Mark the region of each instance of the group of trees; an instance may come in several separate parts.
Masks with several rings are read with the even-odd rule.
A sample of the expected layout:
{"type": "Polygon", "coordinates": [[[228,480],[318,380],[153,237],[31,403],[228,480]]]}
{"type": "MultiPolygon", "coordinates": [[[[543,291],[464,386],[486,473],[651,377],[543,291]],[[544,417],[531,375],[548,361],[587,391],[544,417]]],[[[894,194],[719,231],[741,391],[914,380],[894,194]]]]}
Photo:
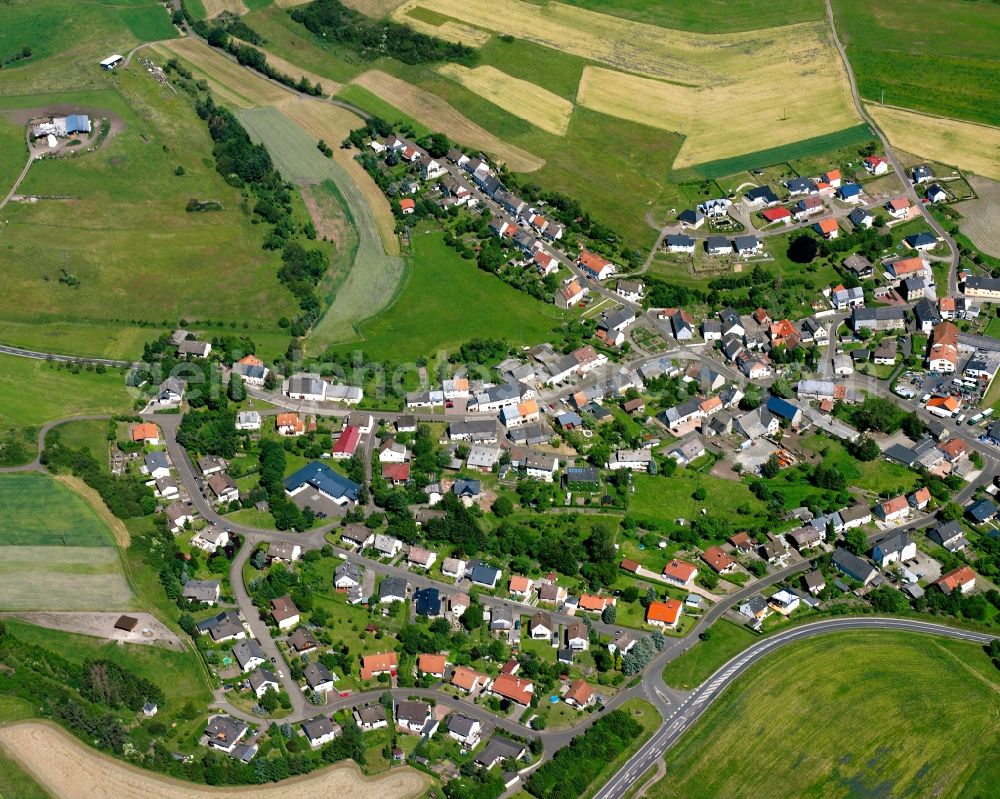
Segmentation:
{"type": "Polygon", "coordinates": [[[851,406],[839,402],[835,410],[837,414],[844,417],[857,429],[862,432],[872,431],[891,434],[901,429],[909,437],[916,440],[920,438],[924,431],[924,426],[915,413],[902,410],[890,400],[881,397],[867,396],[862,404],[851,406]]]}
{"type": "Polygon", "coordinates": [[[589,787],[607,766],[614,761],[642,732],[642,726],[622,710],[614,710],[601,718],[584,733],[575,737],[569,745],[558,750],[553,758],[531,774],[526,783],[527,791],[539,799],[575,799],[585,795],[589,787]]]}
{"type": "Polygon", "coordinates": [[[57,430],[49,434],[40,461],[52,471],[65,470],[84,481],[87,485],[97,491],[111,512],[118,518],[129,519],[147,515],[155,511],[156,500],[152,490],[140,478],[130,475],[115,477],[106,471],[89,449],[83,447],[76,449],[62,444],[57,430]]]}
{"type": "Polygon", "coordinates": [[[316,0],[310,4],[294,9],[291,14],[292,19],[320,37],[349,47],[362,56],[372,60],[387,56],[395,58],[407,64],[416,64],[446,61],[472,65],[477,59],[476,49],[417,32],[408,26],[388,19],[376,20],[347,7],[337,0],[316,0]]]}
{"type": "Polygon", "coordinates": [[[260,144],[255,144],[235,116],[225,108],[214,103],[212,96],[196,100],[196,112],[206,123],[215,144],[213,150],[217,171],[236,186],[247,189],[254,199],[253,215],[272,225],[262,244],[267,250],[282,250],[282,266],[277,274],[279,279],[293,294],[300,304],[300,313],[290,324],[291,334],[297,338],[305,335],[320,314],[321,303],[315,289],[327,268],[326,258],[321,252],[308,250],[296,239],[300,236],[315,238],[315,231],[310,224],[299,228],[292,219],[291,189],[276,170],[266,148],[260,144]]]}

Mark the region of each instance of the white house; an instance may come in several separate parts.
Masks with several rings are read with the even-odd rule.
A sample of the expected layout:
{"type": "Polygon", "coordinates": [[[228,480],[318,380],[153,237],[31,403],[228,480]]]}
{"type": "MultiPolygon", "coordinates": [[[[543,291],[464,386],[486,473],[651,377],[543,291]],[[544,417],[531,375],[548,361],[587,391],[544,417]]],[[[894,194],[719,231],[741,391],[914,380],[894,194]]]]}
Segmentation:
{"type": "Polygon", "coordinates": [[[884,568],[893,563],[901,563],[915,558],[917,551],[916,543],[904,532],[900,531],[877,543],[874,547],[872,553],[872,558],[880,567],[884,568]]]}
{"type": "Polygon", "coordinates": [[[258,431],[261,429],[262,419],[260,413],[256,411],[242,411],[237,413],[236,423],[235,425],[237,430],[250,431],[258,431]]]}
{"type": "Polygon", "coordinates": [[[191,541],[191,545],[210,553],[214,553],[220,548],[224,548],[229,544],[230,538],[228,533],[223,529],[213,527],[209,527],[195,534],[191,541]]]}

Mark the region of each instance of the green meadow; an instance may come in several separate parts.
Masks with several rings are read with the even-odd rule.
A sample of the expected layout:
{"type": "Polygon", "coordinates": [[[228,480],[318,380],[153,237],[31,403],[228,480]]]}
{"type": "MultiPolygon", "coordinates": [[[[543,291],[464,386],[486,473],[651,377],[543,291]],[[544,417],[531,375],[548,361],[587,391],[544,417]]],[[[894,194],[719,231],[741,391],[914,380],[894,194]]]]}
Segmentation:
{"type": "Polygon", "coordinates": [[[277,281],[278,255],[262,251],[263,227],[252,225],[239,191],[227,185],[213,167],[210,136],[186,97],[159,85],[144,72],[116,72],[115,85],[99,91],[51,96],[0,96],[0,110],[40,106],[48,102],[70,102],[121,118],[124,129],[111,135],[98,151],[73,158],[34,162],[21,189],[25,193],[68,198],[7,206],[0,241],[0,262],[7,290],[0,296],[0,329],[4,342],[44,350],[69,351],[74,354],[133,358],[141,354],[142,344],[181,319],[211,321],[260,339],[265,356],[284,351],[288,335],[279,335],[278,319],[295,314],[295,298],[277,281]],[[188,214],[184,209],[190,198],[220,200],[223,211],[188,214]]]}
{"type": "Polygon", "coordinates": [[[884,97],[884,103],[935,114],[1000,126],[1000,5],[960,0],[884,0],[874,3],[857,0],[832,0],[839,31],[858,81],[859,91],[866,100],[880,101],[884,97]]]}
{"type": "Polygon", "coordinates": [[[666,756],[668,776],[647,791],[649,799],[712,799],[723,796],[793,796],[805,799],[824,797],[991,796],[1000,782],[1000,748],[996,734],[996,720],[1000,712],[1000,674],[978,645],[918,635],[882,631],[829,634],[779,649],[738,679],[666,756]]]}
{"type": "Polygon", "coordinates": [[[363,349],[370,357],[395,361],[415,359],[443,349],[451,349],[475,337],[501,337],[516,345],[537,343],[552,338],[552,331],[564,321],[563,313],[553,305],[542,303],[509,286],[496,277],[477,268],[475,261],[463,259],[444,244],[440,232],[417,232],[412,239],[412,258],[402,287],[392,304],[378,316],[360,325],[361,340],[335,348],[344,350],[363,349]]]}

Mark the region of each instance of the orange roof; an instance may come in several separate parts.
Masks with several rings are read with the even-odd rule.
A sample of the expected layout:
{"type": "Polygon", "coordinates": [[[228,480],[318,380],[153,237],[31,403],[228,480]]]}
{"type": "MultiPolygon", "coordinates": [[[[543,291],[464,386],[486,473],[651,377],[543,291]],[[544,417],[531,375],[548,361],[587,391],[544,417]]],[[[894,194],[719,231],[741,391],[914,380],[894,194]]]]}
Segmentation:
{"type": "Polygon", "coordinates": [[[910,203],[907,197],[901,196],[892,199],[888,204],[892,210],[904,210],[910,207],[910,203]]]}
{"type": "Polygon", "coordinates": [[[797,335],[794,325],[788,319],[783,319],[770,325],[770,336],[772,340],[777,339],[785,339],[797,335]]]}
{"type": "Polygon", "coordinates": [[[446,656],[439,654],[421,654],[418,659],[418,670],[422,673],[426,674],[443,675],[446,665],[446,656]]]}
{"type": "Polygon", "coordinates": [[[610,601],[609,597],[600,596],[589,594],[582,594],[579,601],[579,607],[584,610],[591,611],[602,611],[610,601]]]}
{"type": "Polygon", "coordinates": [[[722,400],[717,396],[704,400],[700,405],[701,412],[710,413],[715,411],[722,407],[722,400]]]}
{"type": "Polygon", "coordinates": [[[717,572],[721,572],[731,567],[734,563],[733,559],[731,558],[718,547],[710,547],[701,556],[706,563],[717,572]]]}
{"type": "Polygon", "coordinates": [[[515,592],[524,594],[529,591],[532,583],[530,579],[521,575],[514,575],[510,577],[509,585],[509,589],[511,593],[515,592]]]}
{"type": "Polygon", "coordinates": [[[493,683],[492,692],[517,703],[526,706],[530,703],[534,688],[533,683],[530,679],[520,678],[510,674],[500,674],[493,683]]]}
{"type": "Polygon", "coordinates": [[[927,407],[941,407],[951,411],[957,410],[960,406],[960,402],[956,397],[950,396],[944,397],[934,397],[927,403],[927,407]]]}
{"type": "Polygon", "coordinates": [[[664,602],[657,601],[651,602],[647,609],[646,622],[659,622],[671,625],[676,624],[681,614],[682,606],[681,601],[674,599],[669,599],[664,602]]]}
{"type": "Polygon", "coordinates": [[[362,679],[369,679],[377,673],[386,672],[397,668],[398,665],[397,652],[389,652],[363,656],[362,661],[361,675],[362,679]]]}
{"type": "Polygon", "coordinates": [[[572,701],[579,705],[587,705],[594,694],[593,688],[581,678],[571,683],[570,688],[564,696],[565,701],[572,701]]]}
{"type": "Polygon", "coordinates": [[[884,517],[908,509],[908,502],[904,496],[900,495],[884,501],[879,505],[884,517]]]}
{"type": "Polygon", "coordinates": [[[464,690],[471,691],[476,686],[477,682],[481,684],[487,680],[486,676],[466,666],[456,666],[451,680],[451,684],[464,690]]]}
{"type": "Polygon", "coordinates": [[[411,198],[405,198],[400,201],[400,205],[401,209],[415,209],[415,201],[411,198]]]}
{"type": "Polygon", "coordinates": [[[381,474],[384,479],[401,482],[407,482],[410,478],[410,463],[389,463],[382,466],[381,474]]]}
{"type": "Polygon", "coordinates": [[[922,487],[913,494],[914,501],[919,504],[929,502],[931,498],[930,490],[926,487],[922,487]]]}
{"type": "Polygon", "coordinates": [[[610,262],[596,254],[585,249],[580,252],[578,259],[580,264],[595,272],[599,272],[605,267],[610,265],[610,262]]]}
{"type": "Polygon", "coordinates": [[[828,182],[841,179],[841,174],[840,170],[832,170],[827,172],[824,176],[828,182]]]}
{"type": "Polygon", "coordinates": [[[957,327],[952,323],[948,321],[944,321],[933,327],[933,340],[935,344],[953,346],[957,346],[959,332],[957,327]]]}
{"type": "Polygon", "coordinates": [[[640,566],[639,562],[629,559],[622,559],[620,566],[623,570],[633,573],[637,572],[640,566]]]}
{"type": "Polygon", "coordinates": [[[131,438],[133,442],[138,442],[153,439],[159,439],[159,431],[157,425],[153,423],[138,423],[132,425],[130,429],[131,438]]]}
{"type": "Polygon", "coordinates": [[[263,361],[254,355],[250,354],[240,359],[237,363],[245,365],[258,366],[264,366],[263,361]]]}
{"type": "Polygon", "coordinates": [[[299,426],[300,421],[297,413],[291,412],[281,413],[276,416],[276,427],[295,427],[299,426]]]}
{"type": "Polygon", "coordinates": [[[578,281],[574,279],[565,285],[560,290],[562,296],[568,300],[580,293],[582,289],[578,281]]]}
{"type": "Polygon", "coordinates": [[[944,593],[949,594],[954,590],[970,582],[974,582],[976,577],[975,572],[967,565],[963,565],[942,576],[936,581],[933,584],[939,587],[944,593]]]}
{"type": "Polygon", "coordinates": [[[664,568],[662,574],[670,578],[683,583],[688,582],[697,572],[697,566],[675,559],[669,562],[664,568]]]}
{"type": "Polygon", "coordinates": [[[924,261],[918,256],[905,258],[893,262],[889,265],[897,276],[914,272],[925,270],[924,261]]]}
{"type": "Polygon", "coordinates": [[[536,399],[528,399],[518,405],[518,412],[523,417],[538,413],[539,409],[536,399]]]}
{"type": "Polygon", "coordinates": [[[954,297],[941,297],[939,300],[939,309],[942,311],[950,311],[952,312],[956,310],[956,301],[954,297]]]}
{"type": "Polygon", "coordinates": [[[818,221],[818,226],[823,233],[831,233],[838,230],[838,225],[836,219],[830,217],[818,221]]]}

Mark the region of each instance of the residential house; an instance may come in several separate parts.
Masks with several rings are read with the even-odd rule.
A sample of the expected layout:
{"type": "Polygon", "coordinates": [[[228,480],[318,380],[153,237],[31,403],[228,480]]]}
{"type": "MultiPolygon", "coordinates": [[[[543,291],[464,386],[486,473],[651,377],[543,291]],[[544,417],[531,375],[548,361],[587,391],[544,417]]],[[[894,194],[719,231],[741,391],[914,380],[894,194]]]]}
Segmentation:
{"type": "Polygon", "coordinates": [[[911,204],[908,198],[904,196],[899,196],[891,200],[884,205],[885,209],[893,219],[898,220],[904,219],[908,217],[910,213],[911,204]]]}
{"type": "Polygon", "coordinates": [[[340,506],[345,506],[357,502],[360,485],[334,471],[329,467],[317,461],[313,461],[295,472],[283,481],[286,493],[292,497],[312,491],[340,506]]]}
{"type": "Polygon", "coordinates": [[[584,680],[578,679],[571,682],[569,688],[563,696],[563,700],[568,704],[579,709],[585,709],[591,705],[595,700],[594,689],[584,680]]]}
{"type": "Polygon", "coordinates": [[[213,527],[208,527],[196,533],[191,540],[191,545],[208,553],[214,553],[219,549],[228,546],[230,539],[229,535],[224,529],[213,527]]]}
{"type": "Polygon", "coordinates": [[[577,264],[584,273],[592,279],[600,281],[606,280],[614,274],[615,268],[611,262],[596,254],[584,249],[580,253],[577,259],[577,264]]]}
{"type": "Polygon", "coordinates": [[[837,221],[834,217],[827,217],[816,222],[813,227],[824,239],[831,240],[836,239],[839,234],[839,227],[837,221]]]}
{"type": "Polygon", "coordinates": [[[910,507],[906,497],[902,495],[897,496],[883,501],[877,504],[875,510],[876,514],[883,522],[888,523],[896,522],[905,518],[909,515],[910,507]]]}
{"type": "Polygon", "coordinates": [[[300,614],[298,609],[288,595],[270,600],[270,605],[271,615],[280,630],[290,629],[300,622],[300,614]]]}
{"type": "Polygon", "coordinates": [[[311,748],[316,749],[334,740],[342,734],[342,727],[325,716],[321,716],[300,723],[302,731],[311,748]]]}
{"type": "Polygon", "coordinates": [[[736,569],[736,562],[719,547],[714,546],[708,548],[702,553],[701,558],[711,568],[718,574],[726,574],[730,573],[736,569]]]}
{"type": "Polygon", "coordinates": [[[276,431],[279,435],[286,436],[299,436],[305,434],[305,421],[296,413],[290,411],[285,413],[279,413],[275,418],[276,431]]]}
{"type": "Polygon", "coordinates": [[[698,229],[704,224],[705,218],[704,214],[697,210],[692,209],[688,209],[681,212],[678,216],[678,221],[683,229],[698,229]]]}
{"type": "Polygon", "coordinates": [[[733,252],[732,242],[727,237],[723,236],[714,235],[707,238],[705,246],[706,251],[709,255],[716,256],[730,254],[733,252]]]}
{"type": "Polygon", "coordinates": [[[833,566],[848,577],[866,586],[877,576],[878,571],[871,563],[855,555],[845,548],[836,548],[833,553],[831,560],[833,566]]]}
{"type": "Polygon", "coordinates": [[[775,208],[768,208],[762,211],[760,215],[767,222],[772,224],[778,222],[789,223],[793,216],[790,210],[784,207],[777,207],[775,208]]]}
{"type": "Polygon", "coordinates": [[[389,576],[382,579],[378,590],[379,602],[383,604],[388,604],[394,602],[401,602],[405,601],[407,593],[407,582],[403,577],[389,576]]]}
{"type": "Polygon", "coordinates": [[[534,693],[534,684],[530,679],[517,677],[511,674],[501,674],[494,681],[490,689],[491,693],[499,698],[507,700],[523,707],[527,707],[530,703],[534,693]]]}
{"type": "Polygon", "coordinates": [[[360,586],[361,582],[360,568],[358,564],[350,561],[345,561],[338,565],[335,570],[333,579],[335,588],[339,591],[346,591],[360,586]]]}
{"type": "Polygon", "coordinates": [[[740,235],[735,237],[734,242],[734,247],[738,255],[745,258],[759,254],[763,249],[763,243],[754,235],[740,235]]]}
{"type": "Polygon", "coordinates": [[[429,569],[435,561],[437,556],[435,552],[423,548],[412,544],[406,557],[408,565],[413,566],[418,568],[429,569]]]}
{"type": "Polygon", "coordinates": [[[244,431],[260,431],[262,423],[262,417],[258,411],[241,411],[237,413],[235,426],[237,430],[244,431]]]}
{"type": "Polygon", "coordinates": [[[672,559],[664,568],[662,574],[666,581],[682,587],[686,587],[690,583],[697,577],[698,571],[697,567],[692,564],[676,559],[672,559]]]}
{"type": "Polygon", "coordinates": [[[932,371],[943,373],[951,373],[957,369],[958,361],[958,329],[952,322],[943,321],[934,327],[927,358],[928,368],[932,371]]]}
{"type": "Polygon", "coordinates": [[[830,301],[834,309],[839,310],[850,309],[858,307],[863,307],[865,301],[863,288],[860,286],[853,287],[848,289],[842,285],[838,285],[832,289],[830,301]]]}
{"type": "Polygon", "coordinates": [[[825,579],[820,571],[812,570],[803,575],[803,585],[809,593],[815,596],[822,592],[826,588],[825,579]]]}
{"type": "Polygon", "coordinates": [[[969,543],[959,522],[953,520],[942,523],[931,529],[928,535],[931,541],[941,546],[950,552],[957,552],[966,548],[969,543]]]}
{"type": "Polygon", "coordinates": [[[363,732],[367,732],[388,727],[388,722],[386,718],[385,709],[381,704],[371,705],[367,705],[353,710],[353,716],[357,724],[363,732]]]}
{"type": "Polygon", "coordinates": [[[945,202],[948,200],[948,194],[940,184],[934,183],[926,191],[924,196],[929,203],[934,204],[945,202]]]}
{"type": "MultiPolygon", "coordinates": [[[[869,229],[874,225],[875,219],[874,215],[866,209],[862,208],[854,208],[848,215],[848,219],[856,230],[863,229],[869,229]]],[[[853,258],[867,260],[862,255],[851,255],[848,259],[845,259],[845,263],[853,258]]]]}
{"type": "Polygon", "coordinates": [[[447,665],[447,657],[443,654],[422,654],[418,656],[417,665],[417,672],[422,675],[427,675],[443,679],[447,665]]]}
{"type": "Polygon", "coordinates": [[[267,662],[267,659],[257,640],[253,639],[241,640],[231,648],[235,659],[244,673],[248,673],[253,671],[267,662]]]}
{"type": "Polygon", "coordinates": [[[281,690],[281,684],[277,677],[272,671],[261,668],[256,668],[250,675],[248,679],[251,689],[258,699],[262,698],[269,689],[277,693],[281,690]]]}
{"type": "Polygon", "coordinates": [[[205,732],[206,742],[209,747],[220,750],[229,754],[233,754],[240,742],[249,730],[248,725],[243,721],[223,715],[209,717],[205,732]]]}
{"type": "Polygon", "coordinates": [[[231,476],[225,473],[214,474],[206,481],[209,488],[215,496],[218,503],[225,504],[239,500],[239,490],[236,483],[231,476]]]}
{"type": "Polygon", "coordinates": [[[426,728],[437,725],[432,723],[433,718],[430,705],[422,701],[407,700],[398,702],[396,706],[396,722],[397,728],[404,732],[416,734],[423,734],[426,728]]]}
{"type": "Polygon", "coordinates": [[[770,597],[769,606],[781,615],[788,616],[798,608],[800,603],[800,599],[796,593],[786,589],[781,589],[770,597]]]}
{"type": "Polygon", "coordinates": [[[646,622],[651,625],[676,629],[680,620],[683,609],[683,603],[676,599],[668,599],[664,601],[653,601],[648,605],[646,615],[646,622]]]}
{"type": "Polygon", "coordinates": [[[490,678],[486,675],[468,667],[464,666],[456,666],[451,677],[451,684],[467,693],[471,693],[483,688],[485,689],[490,683],[490,678]]]}
{"type": "Polygon", "coordinates": [[[218,602],[220,595],[220,582],[217,580],[189,580],[183,585],[182,592],[182,597],[190,601],[203,603],[209,605],[213,605],[218,602]]]}
{"type": "Polygon", "coordinates": [[[927,487],[922,487],[909,496],[908,500],[912,508],[916,510],[925,510],[931,499],[931,493],[927,487]]]}
{"type": "Polygon", "coordinates": [[[917,548],[915,543],[905,531],[899,531],[877,542],[872,551],[872,559],[883,569],[893,563],[902,563],[916,558],[917,548]]]}
{"type": "Polygon", "coordinates": [[[386,674],[394,676],[398,667],[398,661],[397,652],[390,652],[367,655],[363,655],[361,659],[362,663],[360,671],[361,680],[369,680],[377,677],[382,674],[386,674]]]}
{"type": "Polygon", "coordinates": [[[573,622],[566,627],[566,646],[573,651],[583,651],[589,649],[589,635],[586,625],[581,622],[573,622]]]}
{"type": "Polygon", "coordinates": [[[885,174],[889,171],[890,165],[887,159],[883,156],[872,155],[865,157],[864,162],[865,168],[868,173],[874,175],[880,175],[885,174]]]}
{"type": "Polygon", "coordinates": [[[282,392],[291,399],[315,402],[323,402],[326,397],[326,384],[318,373],[297,373],[283,382],[282,392]]]}
{"type": "Polygon", "coordinates": [[[472,749],[479,743],[482,730],[482,725],[480,721],[460,714],[451,714],[448,719],[447,728],[449,737],[457,741],[466,749],[472,749]]]}
{"type": "Polygon", "coordinates": [[[484,586],[491,589],[495,588],[502,574],[500,569],[481,563],[475,563],[471,568],[469,575],[470,580],[475,584],[484,586]]]}
{"type": "Polygon", "coordinates": [[[739,607],[739,612],[743,615],[756,621],[761,621],[771,613],[766,599],[761,594],[757,594],[744,601],[739,607]]]}
{"type": "Polygon", "coordinates": [[[665,238],[664,245],[669,253],[674,253],[693,254],[695,250],[695,239],[685,234],[668,234],[665,238]]]}
{"type": "Polygon", "coordinates": [[[970,593],[975,587],[976,579],[976,575],[972,568],[967,565],[963,565],[943,575],[932,584],[938,588],[944,593],[950,595],[953,591],[957,590],[962,594],[970,593]]]}

